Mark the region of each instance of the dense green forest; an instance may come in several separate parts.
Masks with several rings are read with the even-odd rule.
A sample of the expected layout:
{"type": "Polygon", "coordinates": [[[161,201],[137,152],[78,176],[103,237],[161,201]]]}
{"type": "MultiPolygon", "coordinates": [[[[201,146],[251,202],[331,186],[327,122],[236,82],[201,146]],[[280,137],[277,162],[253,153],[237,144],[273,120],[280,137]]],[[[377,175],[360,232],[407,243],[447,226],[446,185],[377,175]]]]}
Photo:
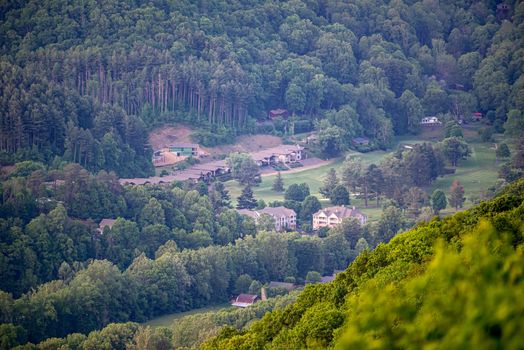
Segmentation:
{"type": "MultiPolygon", "coordinates": [[[[0,185],[5,200],[0,207],[1,291],[0,321],[14,324],[17,330],[32,342],[76,332],[86,333],[99,329],[112,322],[145,321],[162,314],[184,311],[226,301],[252,284],[260,286],[272,280],[291,280],[303,283],[309,272],[330,275],[335,270],[345,268],[359,252],[390,238],[392,232],[407,226],[401,217],[395,225],[361,226],[358,221],[350,220],[320,237],[268,232],[265,225],[255,225],[254,221],[230,208],[229,196],[222,183],[205,184],[175,183],[169,185],[121,186],[115,174],[102,171],[94,176],[77,164],[66,165],[62,171],[48,169],[41,163],[28,161],[18,163],[12,175],[0,185]],[[112,226],[98,232],[98,221],[103,218],[118,218],[112,226]],[[58,179],[53,182],[43,182],[48,175],[58,179]]],[[[310,209],[307,204],[314,196],[285,204],[303,207],[303,213],[310,209]]],[[[7,338],[12,328],[2,328],[7,338]]]]}
{"type": "Polygon", "coordinates": [[[82,349],[105,348],[160,349],[197,344],[212,349],[353,347],[396,348],[445,347],[517,348],[522,321],[523,183],[524,163],[524,1],[469,0],[405,0],[175,1],[15,0],[0,2],[0,348],[39,349],[82,349]],[[343,156],[349,148],[365,151],[391,148],[395,136],[422,133],[421,118],[436,115],[442,123],[442,138],[432,144],[417,135],[417,142],[395,150],[375,165],[350,155],[326,176],[320,192],[332,205],[347,205],[356,197],[382,211],[379,220],[362,225],[352,218],[333,228],[311,233],[311,216],[325,204],[311,194],[308,185],[274,181],[273,190],[283,194],[284,201],[266,203],[253,197],[252,187],[260,182],[259,169],[249,155],[229,154],[233,177],[245,186],[238,207],[284,206],[295,210],[300,232],[275,233],[273,220],[256,223],[232,208],[230,196],[223,182],[175,182],[161,185],[123,186],[118,178],[154,175],[148,133],[158,125],[185,124],[194,128],[194,141],[209,146],[229,142],[241,133],[272,133],[281,136],[315,131],[311,154],[329,158],[343,156]],[[478,130],[480,141],[493,144],[500,181],[474,203],[498,193],[497,198],[443,220],[437,216],[445,207],[461,208],[464,202],[464,187],[455,180],[448,191],[425,192],[438,177],[451,174],[467,158],[476,156],[463,137],[467,128],[478,130]],[[305,283],[309,276],[329,275],[352,264],[330,285],[307,286],[294,304],[295,295],[277,298],[248,310],[191,318],[169,329],[147,329],[137,324],[167,313],[180,312],[225,302],[238,293],[257,290],[271,280],[305,283]],[[287,108],[290,118],[267,119],[269,110],[287,108]],[[117,219],[112,226],[98,231],[101,219],[117,219]],[[369,144],[355,146],[354,137],[367,137],[369,144]],[[473,129],[470,124],[475,112],[482,118],[473,129]],[[270,310],[260,321],[244,327],[270,310]]]}
{"type": "MultiPolygon", "coordinates": [[[[524,288],[522,281],[524,197],[524,184],[522,180],[509,186],[494,199],[469,210],[441,220],[437,218],[399,235],[387,244],[380,244],[372,251],[364,251],[333,283],[307,286],[294,303],[288,305],[294,296],[273,299],[269,302],[262,302],[249,309],[190,316],[174,323],[171,329],[142,327],[134,323],[111,324],[86,336],[75,332],[63,338],[50,338],[36,345],[27,344],[17,349],[86,349],[97,348],[120,349],[164,349],[199,344],[217,331],[217,327],[226,325],[215,338],[209,339],[202,347],[206,349],[321,348],[419,348],[425,346],[452,348],[519,348],[521,344],[523,310],[519,302],[524,288]],[[268,310],[274,310],[246,328],[242,328],[268,310]]],[[[99,317],[106,317],[111,321],[129,307],[141,299],[134,299],[128,283],[141,283],[155,291],[151,302],[167,302],[184,287],[174,285],[184,282],[183,255],[201,256],[215,268],[217,255],[207,248],[196,253],[167,251],[153,261],[140,256],[124,274],[106,261],[95,262],[69,281],[54,281],[17,300],[2,293],[1,316],[5,323],[0,326],[3,347],[13,347],[26,341],[43,339],[33,332],[49,325],[67,327],[80,319],[77,330],[87,332],[87,322],[104,322],[99,317]],[[19,313],[29,312],[25,322],[33,322],[29,334],[19,313]],[[168,283],[157,278],[168,271],[173,276],[168,283]],[[85,309],[82,313],[74,315],[76,304],[85,309]]],[[[246,242],[231,248],[233,258],[246,255],[246,242]]],[[[269,239],[274,241],[262,251],[277,247],[274,240],[284,236],[262,235],[256,245],[269,239]]],[[[51,333],[63,337],[72,328],[59,328],[51,333]]],[[[143,299],[138,310],[148,309],[143,299]]],[[[204,276],[199,273],[192,276],[201,280],[204,276]]]]}
{"type": "Polygon", "coordinates": [[[472,209],[441,220],[436,220],[399,235],[387,244],[381,244],[375,250],[361,254],[332,284],[308,286],[295,303],[284,309],[267,314],[247,330],[240,330],[230,327],[224,328],[219,336],[209,341],[203,349],[253,349],[354,348],[387,349],[395,348],[416,349],[426,347],[462,349],[519,349],[522,341],[524,310],[520,301],[524,290],[522,266],[523,262],[524,181],[520,181],[506,189],[501,196],[472,209]]]}
{"type": "Polygon", "coordinates": [[[372,138],[374,147],[388,147],[393,134],[416,133],[422,116],[449,113],[458,120],[480,110],[500,132],[510,110],[520,113],[524,107],[522,91],[524,4],[513,1],[507,2],[507,9],[498,7],[496,1],[303,1],[92,1],[5,1],[0,4],[0,107],[0,148],[3,152],[2,163],[30,159],[48,162],[64,160],[79,163],[89,170],[113,170],[122,176],[151,174],[150,153],[145,132],[149,126],[170,121],[184,121],[206,128],[216,134],[258,131],[255,121],[265,119],[270,108],[285,107],[293,113],[295,122],[322,120],[317,126],[318,132],[337,135],[344,141],[362,135],[372,138]]]}

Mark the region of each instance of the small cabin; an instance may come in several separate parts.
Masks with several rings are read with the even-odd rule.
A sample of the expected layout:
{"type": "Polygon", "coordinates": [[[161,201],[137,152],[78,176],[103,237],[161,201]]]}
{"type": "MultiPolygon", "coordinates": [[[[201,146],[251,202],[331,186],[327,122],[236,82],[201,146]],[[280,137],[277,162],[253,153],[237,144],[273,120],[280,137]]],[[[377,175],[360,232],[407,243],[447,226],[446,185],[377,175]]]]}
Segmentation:
{"type": "Polygon", "coordinates": [[[288,110],[284,109],[277,109],[269,111],[269,119],[274,119],[278,117],[285,119],[289,117],[289,113],[288,110]]]}
{"type": "Polygon", "coordinates": [[[252,305],[257,301],[258,297],[258,295],[248,294],[239,294],[235,300],[236,301],[232,302],[232,306],[234,306],[244,308],[252,305]]]}
{"type": "Polygon", "coordinates": [[[97,231],[99,234],[103,234],[105,227],[107,227],[111,230],[116,221],[116,219],[109,219],[105,218],[100,221],[99,226],[97,229],[97,231]]]}
{"type": "Polygon", "coordinates": [[[432,126],[441,125],[442,123],[437,117],[433,116],[428,116],[430,117],[425,117],[421,120],[420,124],[426,126],[432,126]]]}
{"type": "Polygon", "coordinates": [[[473,113],[472,114],[472,119],[476,121],[478,121],[482,120],[483,116],[484,115],[480,112],[475,112],[473,113]]]}
{"type": "Polygon", "coordinates": [[[369,145],[370,141],[368,138],[364,137],[355,137],[357,138],[353,138],[352,141],[353,145],[358,146],[365,146],[369,145]]]}

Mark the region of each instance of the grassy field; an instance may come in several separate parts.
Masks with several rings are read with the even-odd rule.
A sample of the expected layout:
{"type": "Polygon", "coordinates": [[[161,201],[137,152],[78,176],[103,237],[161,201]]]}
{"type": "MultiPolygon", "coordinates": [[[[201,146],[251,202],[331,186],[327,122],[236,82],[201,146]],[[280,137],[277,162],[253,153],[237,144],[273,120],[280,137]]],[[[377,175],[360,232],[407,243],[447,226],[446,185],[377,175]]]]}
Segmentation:
{"type": "MultiPolygon", "coordinates": [[[[470,158],[460,162],[455,174],[439,177],[427,190],[429,194],[436,189],[441,189],[448,195],[451,183],[455,180],[459,180],[465,189],[466,202],[464,206],[468,207],[473,204],[468,198],[472,196],[479,196],[496,182],[499,163],[496,163],[495,154],[493,143],[481,143],[477,131],[480,126],[476,125],[463,130],[466,140],[472,148],[472,154],[470,158]]],[[[325,207],[330,203],[320,195],[319,189],[328,170],[334,167],[339,173],[344,159],[342,156],[331,164],[290,174],[282,173],[285,187],[293,183],[308,183],[311,193],[319,198],[325,207]]],[[[396,138],[392,150],[396,150],[400,145],[427,142],[435,142],[442,139],[442,129],[433,129],[416,136],[404,136],[396,138]]],[[[271,188],[275,175],[263,177],[260,186],[252,188],[256,199],[262,199],[267,202],[284,199],[284,194],[275,192],[271,188]]],[[[347,154],[353,154],[361,158],[364,164],[378,163],[392,152],[375,151],[366,153],[351,152],[347,154]]],[[[368,215],[370,220],[376,220],[380,217],[381,209],[373,207],[374,203],[370,203],[370,208],[365,208],[362,200],[352,198],[352,203],[368,215]]],[[[237,181],[229,181],[224,184],[230,193],[233,205],[236,205],[236,198],[240,195],[241,187],[237,181]]]]}
{"type": "Polygon", "coordinates": [[[186,312],[182,312],[164,315],[156,318],[144,323],[144,325],[154,327],[170,327],[173,323],[175,321],[185,316],[203,313],[214,311],[218,311],[223,309],[232,308],[231,304],[225,303],[221,304],[192,310],[186,312]]]}

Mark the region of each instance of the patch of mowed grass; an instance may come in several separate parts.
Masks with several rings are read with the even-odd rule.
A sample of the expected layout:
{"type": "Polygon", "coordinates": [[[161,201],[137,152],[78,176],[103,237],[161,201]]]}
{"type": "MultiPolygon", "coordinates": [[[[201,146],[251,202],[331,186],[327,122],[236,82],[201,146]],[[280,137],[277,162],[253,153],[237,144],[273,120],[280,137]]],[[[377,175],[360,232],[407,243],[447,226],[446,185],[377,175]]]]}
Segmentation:
{"type": "MultiPolygon", "coordinates": [[[[449,189],[453,180],[459,180],[465,189],[466,202],[464,207],[469,207],[473,204],[470,199],[471,196],[477,197],[485,193],[490,186],[494,185],[497,179],[498,169],[502,162],[496,162],[495,151],[492,143],[482,143],[478,135],[478,129],[483,125],[476,125],[464,130],[465,137],[472,150],[472,154],[468,159],[460,161],[455,173],[438,178],[430,187],[426,188],[429,195],[436,189],[442,189],[449,197],[449,189]]],[[[281,173],[286,189],[291,183],[308,183],[312,195],[317,196],[324,207],[329,206],[329,201],[323,198],[319,190],[329,169],[334,167],[337,171],[337,175],[341,178],[341,169],[345,158],[349,155],[361,158],[364,165],[378,164],[402,145],[426,142],[434,143],[441,140],[444,128],[439,129],[425,130],[419,135],[400,136],[395,138],[391,151],[376,151],[365,153],[351,151],[331,164],[312,169],[307,169],[294,173],[281,173]]],[[[253,192],[256,199],[263,199],[266,203],[284,199],[284,193],[275,192],[271,188],[276,175],[262,177],[261,185],[253,188],[253,192]]],[[[376,208],[374,200],[368,203],[368,208],[364,208],[364,200],[352,197],[351,204],[362,210],[373,220],[380,216],[381,208],[376,208]]],[[[236,205],[236,200],[240,193],[242,188],[237,181],[229,181],[224,184],[230,193],[233,205],[236,205]]]]}
{"type": "Polygon", "coordinates": [[[181,312],[164,315],[153,319],[143,324],[146,326],[157,327],[171,327],[174,321],[186,316],[203,313],[209,312],[213,312],[225,309],[232,308],[230,304],[225,303],[216,305],[200,308],[184,312],[181,312]]]}
{"type": "MultiPolygon", "coordinates": [[[[344,157],[337,158],[334,162],[316,168],[300,170],[292,173],[281,172],[285,188],[294,183],[298,184],[303,183],[307,183],[310,189],[311,194],[321,198],[319,190],[329,169],[333,168],[337,171],[337,175],[341,178],[341,170],[345,157],[349,155],[361,158],[363,163],[367,165],[374,163],[378,163],[391,152],[381,151],[376,151],[365,153],[361,153],[352,151],[347,153],[344,157]]],[[[284,199],[284,192],[276,192],[272,190],[272,185],[275,179],[276,175],[272,175],[262,177],[262,182],[257,186],[253,187],[253,191],[255,199],[262,199],[268,203],[272,201],[284,199]]],[[[236,180],[226,181],[225,185],[230,194],[233,205],[236,205],[236,200],[241,193],[242,187],[236,180]]]]}
{"type": "Polygon", "coordinates": [[[449,189],[453,181],[458,180],[465,189],[465,196],[467,200],[464,205],[469,208],[473,203],[468,199],[472,196],[480,196],[487,191],[489,187],[494,185],[498,177],[498,170],[502,162],[496,161],[495,150],[492,143],[469,142],[472,152],[471,156],[467,159],[460,162],[454,174],[447,175],[439,178],[433,183],[428,192],[431,193],[436,189],[441,189],[449,196],[449,189]]]}

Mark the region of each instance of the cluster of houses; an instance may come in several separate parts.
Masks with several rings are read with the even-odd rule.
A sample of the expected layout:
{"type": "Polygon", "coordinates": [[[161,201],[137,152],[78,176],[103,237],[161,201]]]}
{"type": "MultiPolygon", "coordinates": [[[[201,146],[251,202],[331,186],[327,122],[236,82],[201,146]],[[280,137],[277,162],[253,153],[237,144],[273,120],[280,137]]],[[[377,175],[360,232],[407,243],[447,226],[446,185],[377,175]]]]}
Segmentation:
{"type": "MultiPolygon", "coordinates": [[[[345,218],[352,217],[356,218],[363,226],[367,221],[367,216],[359,210],[354,207],[336,206],[332,206],[320,210],[313,214],[313,230],[318,230],[325,227],[328,228],[333,228],[342,222],[345,218]]],[[[269,207],[259,210],[240,209],[236,211],[240,214],[253,218],[256,224],[257,224],[262,215],[269,215],[274,219],[275,225],[275,230],[278,232],[287,231],[296,229],[296,213],[294,210],[281,206],[276,207],[269,207]]]]}
{"type": "MultiPolygon", "coordinates": [[[[171,183],[175,181],[192,181],[197,182],[201,180],[208,181],[225,174],[229,174],[232,171],[225,160],[215,160],[217,161],[208,162],[194,165],[184,170],[177,171],[170,175],[164,176],[156,176],[145,178],[119,179],[120,183],[124,185],[126,184],[137,185],[171,183]]],[[[278,163],[282,163],[287,164],[300,162],[304,157],[304,147],[297,145],[282,145],[249,154],[260,167],[274,165],[278,163]]],[[[155,151],[152,163],[166,165],[166,157],[185,158],[202,153],[196,144],[177,144],[169,146],[168,151],[164,150],[155,151]]]]}

